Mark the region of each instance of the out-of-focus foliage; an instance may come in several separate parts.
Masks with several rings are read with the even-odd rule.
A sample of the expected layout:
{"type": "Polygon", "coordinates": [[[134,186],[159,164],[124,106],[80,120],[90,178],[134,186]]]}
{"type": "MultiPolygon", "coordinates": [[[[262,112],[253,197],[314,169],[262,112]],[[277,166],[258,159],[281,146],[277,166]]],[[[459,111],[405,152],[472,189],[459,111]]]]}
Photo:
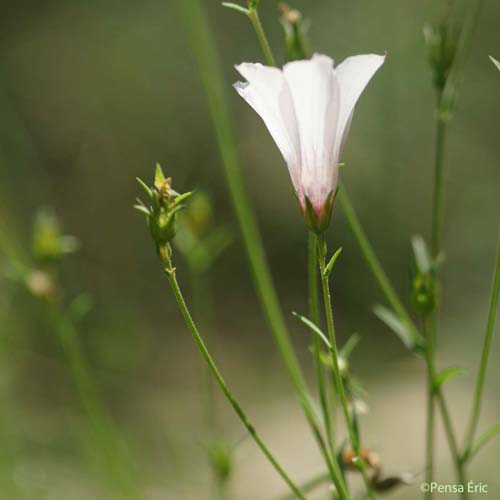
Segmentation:
{"type": "MultiPolygon", "coordinates": [[[[204,499],[208,482],[204,449],[199,360],[169,294],[140,217],[130,207],[137,193],[136,177],[148,179],[156,162],[167,165],[179,192],[200,188],[210,193],[218,225],[235,227],[205,99],[187,40],[172,3],[164,0],[83,2],[25,0],[4,5],[0,22],[0,220],[16,253],[30,253],[33,214],[39,206],[53,206],[67,232],[78,237],[82,249],[61,265],[60,280],[69,298],[86,289],[94,299],[94,309],[80,321],[81,340],[104,400],[125,436],[150,498],[204,499]]],[[[307,33],[312,47],[339,61],[355,53],[387,53],[386,63],[361,99],[352,125],[341,174],[374,246],[401,294],[410,300],[412,250],[410,236],[421,233],[428,241],[433,167],[434,89],[422,27],[441,20],[445,1],[298,0],[292,3],[311,23],[307,33]]],[[[498,127],[500,108],[498,77],[486,55],[497,51],[500,8],[495,0],[485,0],[467,61],[454,119],[448,133],[443,278],[443,334],[438,348],[444,365],[477,366],[488,296],[498,220],[500,181],[498,127]]],[[[60,352],[43,319],[43,308],[27,291],[2,278],[0,282],[0,438],[5,444],[0,455],[0,481],[27,498],[105,498],[105,490],[91,464],[94,451],[88,443],[83,415],[60,352]]],[[[349,359],[353,372],[366,382],[370,417],[363,417],[364,441],[378,448],[389,477],[403,463],[413,472],[421,471],[424,403],[421,366],[370,312],[383,299],[362,260],[341,212],[335,207],[328,235],[330,248],[344,247],[333,280],[338,335],[344,342],[354,330],[364,339],[349,359]]],[[[305,480],[319,471],[320,462],[295,403],[259,309],[241,246],[238,241],[214,263],[217,338],[215,352],[223,371],[294,478],[305,480]]],[[[256,208],[284,311],[305,311],[306,235],[281,157],[261,122],[241,103],[230,85],[237,79],[233,64],[263,59],[248,20],[209,0],[205,4],[218,41],[249,192],[256,208]]],[[[231,498],[244,500],[282,493],[282,485],[247,440],[237,448],[231,498]]],[[[263,1],[259,5],[261,18],[280,63],[286,54],[277,2],[263,1]]],[[[474,382],[470,372],[447,383],[457,427],[462,427],[469,403],[462,397],[474,382]]],[[[469,471],[472,478],[489,482],[490,491],[500,491],[498,479],[491,471],[496,451],[487,446],[469,471]]],[[[291,317],[289,323],[305,369],[311,369],[310,334],[291,317]]],[[[491,383],[485,396],[484,430],[496,423],[500,408],[491,383]]],[[[222,404],[225,436],[236,443],[241,437],[241,428],[222,404]]],[[[393,498],[419,498],[418,488],[410,488],[393,498]]],[[[488,381],[499,377],[499,367],[492,363],[488,381]]],[[[444,445],[436,460],[449,462],[444,445]]],[[[178,260],[180,281],[189,276],[178,260]]],[[[68,250],[67,241],[52,252],[68,250]]]]}

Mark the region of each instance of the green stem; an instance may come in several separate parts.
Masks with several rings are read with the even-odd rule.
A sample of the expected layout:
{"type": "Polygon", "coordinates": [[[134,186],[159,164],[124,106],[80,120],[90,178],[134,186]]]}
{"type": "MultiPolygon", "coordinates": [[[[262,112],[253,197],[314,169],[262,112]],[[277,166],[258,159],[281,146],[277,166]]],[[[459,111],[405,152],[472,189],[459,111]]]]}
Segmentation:
{"type": "Polygon", "coordinates": [[[272,66],[276,66],[276,62],[274,57],[269,43],[265,33],[256,8],[253,8],[249,10],[248,16],[254,28],[260,43],[266,59],[268,65],[272,66]]]}
{"type": "MultiPolygon", "coordinates": [[[[209,270],[198,270],[195,265],[191,265],[190,269],[192,300],[194,316],[209,340],[213,331],[213,321],[210,279],[209,270]]],[[[203,366],[204,407],[207,430],[209,437],[209,447],[216,445],[219,438],[219,433],[217,423],[217,413],[214,381],[209,369],[203,366]]],[[[218,471],[217,466],[209,448],[208,455],[212,472],[213,490],[213,499],[218,500],[226,498],[226,493],[227,481],[218,471]]]]}
{"type": "Polygon", "coordinates": [[[444,152],[446,125],[445,119],[441,112],[439,101],[437,111],[438,113],[436,127],[436,145],[435,160],[434,183],[432,218],[432,229],[431,250],[433,258],[437,257],[441,251],[441,245],[443,221],[443,210],[444,198],[443,194],[444,174],[444,152]]]}
{"type": "Polygon", "coordinates": [[[500,236],[499,239],[493,280],[490,304],[488,318],[480,364],[478,372],[473,401],[473,405],[467,432],[465,444],[464,457],[468,456],[472,448],[475,434],[478,425],[485,379],[486,371],[493,337],[500,293],[500,236]]]}
{"type": "MultiPolygon", "coordinates": [[[[316,381],[323,417],[324,425],[326,432],[328,446],[331,455],[335,457],[335,448],[332,424],[326,391],[323,364],[321,357],[321,347],[319,338],[315,335],[313,337],[313,344],[315,364],[316,381]]],[[[308,256],[309,303],[309,315],[314,324],[319,325],[319,308],[318,285],[317,237],[311,230],[309,233],[308,256]]]]}
{"type": "Polygon", "coordinates": [[[442,392],[436,392],[435,396],[437,400],[443,422],[443,424],[449,445],[455,467],[455,471],[458,483],[464,485],[464,490],[461,495],[462,499],[467,499],[468,495],[466,486],[467,482],[465,476],[465,472],[464,465],[461,458],[460,452],[455,435],[450,414],[442,392]]]}
{"type": "MultiPolygon", "coordinates": [[[[434,481],[434,434],[435,426],[434,375],[435,371],[433,350],[434,346],[434,330],[433,325],[430,325],[427,317],[423,322],[423,332],[427,339],[427,346],[425,351],[426,357],[427,379],[427,407],[426,430],[426,455],[425,481],[428,485],[434,481]]],[[[433,492],[429,489],[425,494],[425,498],[430,499],[433,497],[433,492]]]]}
{"type": "MultiPolygon", "coordinates": [[[[443,102],[443,97],[440,93],[437,101],[436,114],[436,140],[433,201],[432,212],[431,243],[431,251],[433,259],[437,259],[441,252],[441,247],[443,224],[444,188],[444,179],[445,175],[444,162],[445,144],[447,120],[443,102]]],[[[428,386],[430,402],[430,412],[434,411],[433,399],[437,397],[438,403],[456,471],[458,483],[466,485],[465,471],[451,419],[441,388],[435,389],[433,384],[428,386]]],[[[426,358],[429,377],[433,380],[436,374],[435,364],[439,310],[439,302],[430,318],[432,326],[429,330],[429,336],[426,348],[426,358]]],[[[434,443],[434,418],[428,419],[427,437],[427,460],[432,459],[427,465],[428,469],[433,466],[434,443]]],[[[465,487],[461,496],[464,500],[469,497],[465,487]]],[[[439,285],[436,278],[435,290],[439,285]]]]}
{"type": "MultiPolygon", "coordinates": [[[[349,412],[348,403],[338,361],[338,354],[332,308],[328,274],[325,272],[326,266],[326,245],[323,233],[317,237],[319,263],[323,294],[325,312],[330,344],[331,344],[331,355],[333,367],[333,372],[335,377],[336,391],[339,397],[344,415],[352,447],[356,455],[358,460],[362,462],[360,454],[360,445],[358,437],[356,436],[349,412]]],[[[365,464],[361,463],[359,468],[362,474],[366,487],[369,498],[374,500],[375,497],[372,486],[364,470],[365,464]]]]}
{"type": "MultiPolygon", "coordinates": [[[[305,497],[274,457],[262,440],[257,432],[248,419],[245,413],[228,388],[214,361],[209,352],[199,332],[189,311],[177,281],[176,276],[176,271],[172,264],[170,257],[167,256],[162,259],[165,267],[165,271],[175,297],[186,324],[190,331],[209,369],[228,401],[243,424],[256,443],[268,460],[298,498],[305,500],[305,497]]],[[[167,255],[171,252],[169,250],[162,255],[167,255]]]]}
{"type": "Polygon", "coordinates": [[[229,88],[222,77],[223,73],[217,53],[214,40],[199,0],[177,0],[177,7],[184,18],[205,90],[226,177],[231,197],[245,246],[256,289],[276,344],[303,408],[307,420],[319,445],[340,495],[344,499],[349,497],[337,463],[328,453],[322,437],[301,369],[291,343],[271,276],[257,224],[244,186],[234,132],[226,97],[229,88]]]}

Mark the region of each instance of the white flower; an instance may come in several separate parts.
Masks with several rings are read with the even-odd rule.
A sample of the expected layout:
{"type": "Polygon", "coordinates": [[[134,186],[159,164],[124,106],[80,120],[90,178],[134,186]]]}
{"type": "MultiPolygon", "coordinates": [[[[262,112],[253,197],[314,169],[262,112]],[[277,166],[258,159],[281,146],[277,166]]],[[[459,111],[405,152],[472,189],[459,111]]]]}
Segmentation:
{"type": "Polygon", "coordinates": [[[312,59],[290,62],[280,69],[253,63],[242,63],[235,68],[248,81],[235,83],[236,90],[261,117],[286,161],[293,185],[300,201],[304,213],[313,212],[323,231],[328,223],[338,182],[338,166],[356,103],[367,84],[386,58],[379,55],[362,55],[350,57],[335,67],[332,59],[323,55],[314,55],[312,59]]]}

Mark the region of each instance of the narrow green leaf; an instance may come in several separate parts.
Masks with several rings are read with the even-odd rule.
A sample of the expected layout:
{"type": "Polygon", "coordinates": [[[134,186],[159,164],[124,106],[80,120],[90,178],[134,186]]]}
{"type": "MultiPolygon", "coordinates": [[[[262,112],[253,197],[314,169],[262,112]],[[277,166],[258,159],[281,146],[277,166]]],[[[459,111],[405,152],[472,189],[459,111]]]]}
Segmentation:
{"type": "Polygon", "coordinates": [[[192,192],[186,192],[176,197],[174,201],[173,206],[180,204],[181,202],[185,200],[192,195],[192,192]]]}
{"type": "Polygon", "coordinates": [[[229,2],[224,2],[223,1],[222,6],[242,13],[246,15],[249,15],[250,11],[246,8],[237,4],[236,4],[229,2]]]}
{"type": "MultiPolygon", "coordinates": [[[[359,448],[360,438],[360,434],[358,417],[356,409],[356,404],[355,406],[354,401],[351,408],[351,420],[354,437],[356,441],[357,442],[353,443],[354,449],[358,449],[359,448]]],[[[364,464],[363,460],[360,464],[364,464]]]]}
{"type": "Polygon", "coordinates": [[[165,179],[161,165],[158,163],[156,164],[155,173],[155,186],[162,183],[165,179]]]}
{"type": "Polygon", "coordinates": [[[475,445],[468,455],[467,454],[467,459],[469,459],[473,456],[485,445],[493,438],[500,434],[500,424],[496,424],[488,430],[481,435],[478,439],[475,445]]]}
{"type": "Polygon", "coordinates": [[[337,260],[340,255],[342,251],[342,247],[341,247],[337,249],[337,250],[333,255],[327,265],[324,272],[324,276],[328,277],[331,273],[337,260]]]}
{"type": "Polygon", "coordinates": [[[443,370],[434,376],[433,385],[435,391],[439,389],[444,383],[458,376],[463,375],[468,371],[457,367],[448,367],[443,370]]]}
{"type": "Polygon", "coordinates": [[[308,328],[322,340],[328,348],[330,351],[331,349],[331,345],[329,341],[322,331],[320,330],[318,326],[313,323],[312,321],[305,317],[295,312],[292,312],[292,314],[305,324],[308,328]]]}
{"type": "Polygon", "coordinates": [[[496,67],[500,70],[500,62],[491,56],[489,56],[490,60],[494,63],[496,67]]]}
{"type": "Polygon", "coordinates": [[[404,324],[395,313],[381,305],[376,305],[373,310],[374,314],[394,332],[408,349],[412,351],[416,351],[417,344],[412,334],[405,323],[404,324]]]}
{"type": "Polygon", "coordinates": [[[138,183],[144,190],[148,195],[151,199],[152,195],[152,191],[141,179],[137,177],[136,179],[138,183]]]}
{"type": "Polygon", "coordinates": [[[146,215],[149,216],[150,214],[149,210],[143,205],[139,204],[135,204],[134,206],[133,204],[133,208],[146,215]]]}

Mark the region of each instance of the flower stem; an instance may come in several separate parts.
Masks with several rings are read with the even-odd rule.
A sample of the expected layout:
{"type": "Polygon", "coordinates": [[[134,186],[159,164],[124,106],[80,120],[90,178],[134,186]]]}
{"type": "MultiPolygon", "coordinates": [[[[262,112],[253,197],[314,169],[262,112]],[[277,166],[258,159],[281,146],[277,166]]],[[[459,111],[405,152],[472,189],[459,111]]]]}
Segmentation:
{"type": "Polygon", "coordinates": [[[169,256],[170,250],[164,253],[165,257],[162,260],[164,265],[164,269],[181,312],[196,344],[214,378],[237,415],[247,430],[263,453],[278,473],[298,498],[304,500],[306,498],[280,465],[264,443],[257,432],[248,419],[245,413],[228,388],[214,361],[209,352],[196,326],[187,306],[176,278],[176,271],[169,256]]]}
{"type": "Polygon", "coordinates": [[[318,256],[321,278],[324,303],[328,334],[331,347],[331,355],[333,367],[333,372],[335,377],[336,391],[339,397],[353,450],[357,456],[357,460],[360,461],[360,469],[366,486],[368,497],[373,500],[375,497],[372,486],[365,470],[365,466],[360,455],[360,442],[354,430],[349,411],[347,399],[338,361],[338,354],[332,308],[328,274],[325,272],[326,266],[326,248],[324,234],[320,234],[317,239],[318,256]]]}
{"type": "MultiPolygon", "coordinates": [[[[216,396],[214,390],[214,380],[208,368],[204,366],[203,375],[204,399],[204,413],[209,439],[208,457],[212,471],[213,491],[213,496],[214,500],[221,500],[227,497],[226,493],[227,485],[227,478],[222,476],[219,472],[216,464],[212,455],[210,447],[214,446],[220,437],[217,422],[216,396]]],[[[211,287],[209,270],[198,270],[196,266],[190,265],[190,279],[192,296],[193,314],[201,328],[206,332],[206,336],[210,342],[210,337],[213,331],[213,315],[211,287]]]]}
{"type": "MultiPolygon", "coordinates": [[[[426,459],[425,478],[425,482],[428,484],[432,483],[434,478],[434,437],[435,421],[434,380],[434,357],[430,355],[433,351],[434,333],[433,325],[426,317],[423,322],[423,332],[427,339],[427,347],[425,352],[426,356],[427,378],[427,406],[426,429],[426,450],[425,455],[426,459]]],[[[426,499],[432,499],[433,493],[429,487],[425,494],[426,499]]]]}
{"type": "MultiPolygon", "coordinates": [[[[319,338],[315,334],[313,337],[313,345],[317,388],[321,406],[329,450],[331,455],[335,457],[335,445],[331,419],[326,391],[323,364],[321,357],[321,347],[319,338]]],[[[311,230],[309,233],[308,256],[309,303],[309,316],[313,323],[319,326],[319,308],[318,285],[318,270],[317,247],[317,237],[311,230]]]]}
{"type": "Polygon", "coordinates": [[[257,36],[262,47],[265,57],[267,63],[271,66],[276,66],[276,62],[266,35],[259,17],[257,8],[251,8],[249,11],[248,16],[255,30],[257,36]]]}
{"type": "Polygon", "coordinates": [[[438,112],[436,128],[436,147],[435,160],[434,183],[432,218],[432,229],[431,250],[433,258],[437,257],[441,251],[441,245],[443,221],[443,208],[444,198],[443,194],[444,174],[444,151],[446,127],[446,121],[443,115],[440,111],[440,106],[438,102],[438,112]]]}
{"type": "Polygon", "coordinates": [[[499,300],[500,292],[500,236],[499,239],[493,280],[490,304],[487,324],[482,353],[481,360],[478,372],[473,401],[473,405],[465,441],[465,448],[463,456],[467,459],[473,446],[473,442],[479,419],[482,397],[484,386],[486,370],[488,362],[494,331],[499,300]]]}
{"type": "Polygon", "coordinates": [[[241,171],[241,167],[228,106],[226,99],[226,86],[212,34],[199,0],[178,0],[176,5],[184,19],[208,99],[208,103],[231,197],[245,246],[255,285],[272,334],[302,406],[304,413],[332,475],[332,479],[342,499],[349,498],[339,467],[334,458],[330,457],[321,435],[309,394],[300,366],[292,346],[271,276],[258,227],[245,189],[241,171]]]}
{"type": "MultiPolygon", "coordinates": [[[[434,448],[434,400],[437,396],[438,403],[456,471],[457,479],[460,484],[465,484],[465,473],[450,415],[441,388],[434,388],[434,382],[436,373],[435,364],[439,308],[439,301],[429,320],[431,324],[426,347],[426,358],[429,384],[428,385],[428,409],[426,446],[427,474],[433,478],[434,448]]],[[[433,205],[432,212],[431,243],[431,251],[433,259],[437,259],[441,252],[441,246],[443,222],[444,187],[444,157],[447,120],[442,103],[442,93],[438,97],[436,112],[436,140],[433,205]]],[[[464,500],[468,497],[466,487],[461,495],[464,500]]],[[[427,493],[427,498],[431,498],[432,494],[427,493]]],[[[437,282],[434,288],[438,288],[437,282]]]]}

